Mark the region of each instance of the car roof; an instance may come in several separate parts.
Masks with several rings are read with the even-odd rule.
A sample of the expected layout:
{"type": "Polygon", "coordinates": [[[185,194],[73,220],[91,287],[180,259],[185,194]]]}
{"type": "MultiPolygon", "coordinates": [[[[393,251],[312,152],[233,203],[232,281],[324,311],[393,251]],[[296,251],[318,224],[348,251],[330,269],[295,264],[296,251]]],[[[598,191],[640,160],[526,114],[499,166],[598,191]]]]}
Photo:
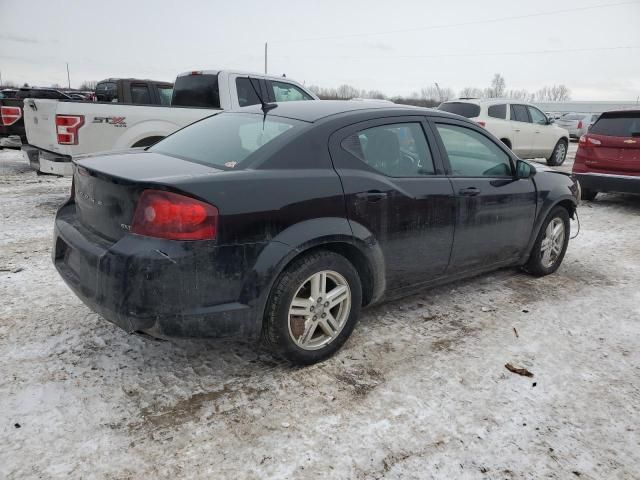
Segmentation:
{"type": "Polygon", "coordinates": [[[460,98],[458,99],[448,100],[441,103],[460,103],[479,104],[488,105],[510,103],[520,104],[527,105],[533,105],[529,102],[511,98],[460,98]]]}
{"type": "MultiPolygon", "coordinates": [[[[294,101],[277,103],[278,107],[269,111],[267,115],[289,118],[313,123],[322,119],[332,116],[369,110],[379,112],[391,116],[416,114],[438,116],[458,119],[462,117],[448,113],[425,108],[398,104],[392,104],[376,101],[321,100],[313,101],[294,101]]],[[[263,114],[259,104],[235,110],[235,112],[242,112],[263,114]]]]}

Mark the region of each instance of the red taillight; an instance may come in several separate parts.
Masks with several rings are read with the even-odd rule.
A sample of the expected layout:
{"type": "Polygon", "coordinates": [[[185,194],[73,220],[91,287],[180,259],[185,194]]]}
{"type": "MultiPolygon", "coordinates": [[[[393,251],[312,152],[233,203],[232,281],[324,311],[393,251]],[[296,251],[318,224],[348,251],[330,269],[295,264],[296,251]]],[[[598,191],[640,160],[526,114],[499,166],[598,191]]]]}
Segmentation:
{"type": "Polygon", "coordinates": [[[216,207],[201,201],[182,195],[170,192],[158,190],[144,190],[137,204],[130,232],[141,235],[176,240],[211,240],[216,237],[217,229],[218,211],[216,207]]]}
{"type": "Polygon", "coordinates": [[[84,116],[80,115],[56,115],[55,123],[56,121],[57,143],[63,145],[78,145],[78,131],[84,124],[84,116]]]}
{"type": "Polygon", "coordinates": [[[21,118],[22,114],[21,108],[19,107],[2,106],[0,109],[0,117],[2,120],[2,125],[9,126],[15,123],[21,118]]]}
{"type": "Polygon", "coordinates": [[[585,134],[580,137],[579,141],[579,145],[588,146],[597,146],[601,145],[602,142],[599,140],[591,137],[585,134]]]}
{"type": "Polygon", "coordinates": [[[482,121],[477,121],[476,123],[482,127],[484,128],[486,126],[486,122],[482,121]]]}
{"type": "Polygon", "coordinates": [[[577,129],[582,129],[583,127],[583,123],[581,120],[578,122],[577,129]]]}

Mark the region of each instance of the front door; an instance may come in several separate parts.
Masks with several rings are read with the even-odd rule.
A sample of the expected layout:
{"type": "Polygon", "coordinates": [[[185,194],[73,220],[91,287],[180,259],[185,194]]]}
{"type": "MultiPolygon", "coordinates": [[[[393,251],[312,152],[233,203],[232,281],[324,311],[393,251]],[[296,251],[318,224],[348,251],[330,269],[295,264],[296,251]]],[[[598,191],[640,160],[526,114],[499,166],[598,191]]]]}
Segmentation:
{"type": "Polygon", "coordinates": [[[554,149],[557,141],[555,130],[550,123],[546,115],[538,109],[532,106],[527,106],[532,122],[534,136],[533,134],[532,157],[542,157],[546,158],[550,156],[554,149]]]}
{"type": "Polygon", "coordinates": [[[455,213],[455,200],[450,181],[446,176],[433,145],[433,137],[422,116],[396,117],[369,121],[347,127],[333,134],[330,144],[334,165],[341,178],[345,194],[347,214],[354,231],[365,229],[371,234],[371,241],[378,243],[384,255],[387,292],[397,290],[442,276],[447,268],[453,240],[455,213]]]}
{"type": "Polygon", "coordinates": [[[514,175],[514,164],[506,148],[490,139],[480,128],[452,120],[438,120],[434,124],[439,136],[439,143],[456,197],[458,214],[456,222],[455,239],[448,273],[453,274],[480,269],[515,260],[525,252],[532,232],[536,211],[536,190],[532,179],[517,179],[514,175]]]}

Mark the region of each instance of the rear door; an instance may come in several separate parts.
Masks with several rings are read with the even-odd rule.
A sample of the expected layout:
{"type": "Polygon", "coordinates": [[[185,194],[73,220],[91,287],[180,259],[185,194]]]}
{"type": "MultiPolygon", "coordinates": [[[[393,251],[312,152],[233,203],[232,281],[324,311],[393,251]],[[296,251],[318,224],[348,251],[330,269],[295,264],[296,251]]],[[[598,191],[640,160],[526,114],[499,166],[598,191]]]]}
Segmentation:
{"type": "Polygon", "coordinates": [[[449,268],[451,274],[480,269],[510,262],[520,257],[527,247],[532,230],[536,212],[536,190],[532,179],[518,179],[514,177],[515,165],[505,146],[495,142],[481,129],[455,120],[435,119],[434,123],[438,136],[438,143],[455,193],[457,212],[454,243],[449,268]]]}
{"type": "Polygon", "coordinates": [[[345,194],[347,213],[353,229],[360,231],[364,228],[373,235],[372,241],[380,245],[385,258],[387,290],[392,291],[441,277],[447,269],[453,240],[455,213],[455,200],[450,182],[444,173],[432,135],[423,117],[409,116],[372,120],[352,125],[333,134],[330,141],[330,152],[336,169],[341,178],[345,194]]]}
{"type": "Polygon", "coordinates": [[[590,130],[588,135],[592,140],[590,144],[591,155],[587,163],[588,167],[592,170],[607,173],[633,175],[640,175],[640,111],[620,111],[602,114],[590,130]],[[600,142],[594,145],[593,140],[600,142]]]}
{"type": "Polygon", "coordinates": [[[516,104],[510,104],[510,115],[512,135],[512,151],[522,158],[531,158],[533,147],[533,138],[534,134],[530,116],[526,105],[516,104]]]}

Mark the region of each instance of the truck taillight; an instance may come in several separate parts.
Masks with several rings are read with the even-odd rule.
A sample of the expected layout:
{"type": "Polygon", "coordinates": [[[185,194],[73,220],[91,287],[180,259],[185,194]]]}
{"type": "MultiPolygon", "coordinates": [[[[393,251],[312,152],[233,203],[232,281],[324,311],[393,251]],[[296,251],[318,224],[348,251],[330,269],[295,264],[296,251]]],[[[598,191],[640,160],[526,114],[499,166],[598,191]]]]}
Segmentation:
{"type": "Polygon", "coordinates": [[[486,122],[484,121],[477,121],[476,123],[482,127],[484,128],[486,126],[486,122]]]}
{"type": "Polygon", "coordinates": [[[84,124],[84,115],[56,115],[55,123],[56,121],[57,142],[61,145],[78,145],[78,131],[84,124]]]}
{"type": "Polygon", "coordinates": [[[0,117],[2,120],[2,125],[9,126],[17,122],[22,116],[22,112],[20,107],[2,106],[0,109],[0,117]]]}
{"type": "Polygon", "coordinates": [[[217,208],[212,205],[190,197],[166,191],[149,189],[143,191],[137,204],[131,227],[131,232],[136,234],[173,240],[210,240],[215,239],[217,234],[218,212],[217,208]]]}

